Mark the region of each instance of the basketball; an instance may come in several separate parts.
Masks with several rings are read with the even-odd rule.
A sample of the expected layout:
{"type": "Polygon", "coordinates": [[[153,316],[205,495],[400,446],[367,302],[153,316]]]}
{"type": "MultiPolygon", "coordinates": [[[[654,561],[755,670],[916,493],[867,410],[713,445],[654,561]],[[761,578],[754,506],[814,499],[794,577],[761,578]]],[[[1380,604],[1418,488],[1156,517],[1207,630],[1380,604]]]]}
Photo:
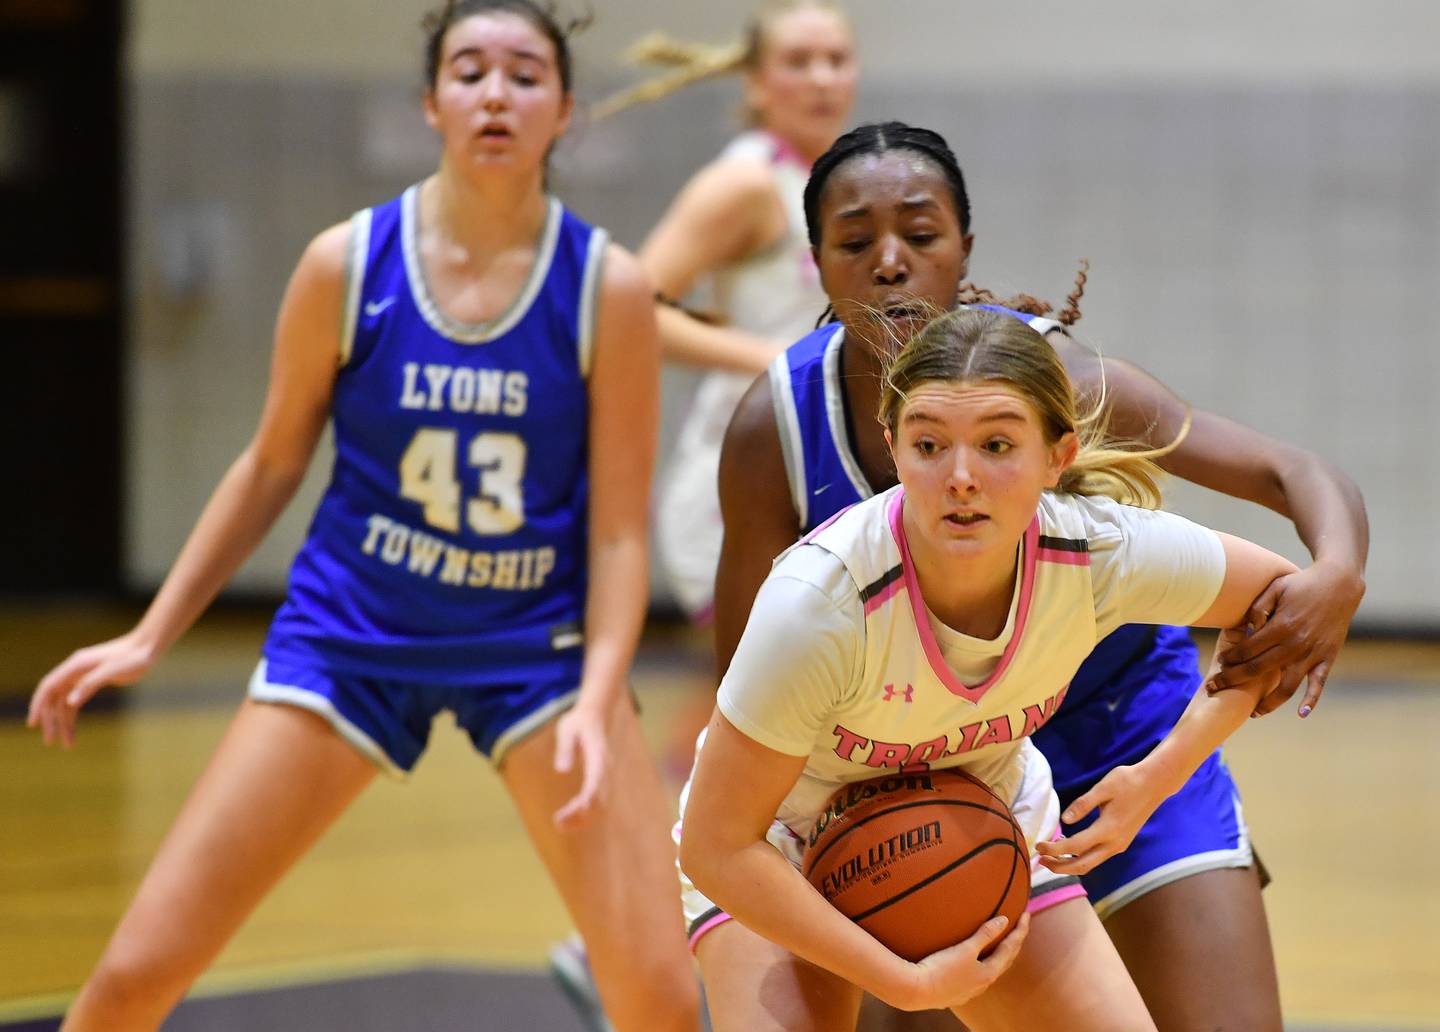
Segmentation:
{"type": "Polygon", "coordinates": [[[810,835],[801,871],[829,902],[898,955],[912,962],[966,939],[991,917],[1004,914],[1013,928],[1024,910],[1029,896],[1030,866],[1025,838],[1006,806],[982,781],[954,769],[893,775],[845,786],[830,799],[810,835]]]}

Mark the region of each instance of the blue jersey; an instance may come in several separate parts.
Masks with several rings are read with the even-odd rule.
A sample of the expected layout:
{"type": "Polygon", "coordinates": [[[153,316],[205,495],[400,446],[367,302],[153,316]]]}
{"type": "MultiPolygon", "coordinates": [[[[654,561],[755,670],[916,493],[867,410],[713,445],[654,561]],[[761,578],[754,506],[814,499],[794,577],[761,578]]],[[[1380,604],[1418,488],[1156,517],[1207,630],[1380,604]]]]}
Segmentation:
{"type": "Polygon", "coordinates": [[[265,656],[363,676],[441,684],[496,684],[580,674],[580,625],[586,593],[588,413],[587,375],[605,237],[551,200],[532,272],[509,310],[484,326],[459,324],[443,313],[427,286],[419,256],[418,186],[353,218],[341,353],[332,399],[336,452],[333,475],[290,573],[289,590],[264,646],[265,656]]]}
{"type": "MultiPolygon", "coordinates": [[[[1072,679],[1061,711],[1033,737],[1051,764],[1057,789],[1091,781],[1117,765],[1139,760],[1173,727],[1199,682],[1195,647],[1186,628],[1127,625],[1102,640],[1072,679]]],[[[804,535],[847,507],[874,494],[852,446],[841,379],[842,325],[834,322],[816,330],[793,345],[770,366],[768,375],[792,502],[804,535]]],[[[1060,325],[1053,320],[1028,316],[997,305],[972,306],[1014,316],[1043,333],[1060,325]]]]}

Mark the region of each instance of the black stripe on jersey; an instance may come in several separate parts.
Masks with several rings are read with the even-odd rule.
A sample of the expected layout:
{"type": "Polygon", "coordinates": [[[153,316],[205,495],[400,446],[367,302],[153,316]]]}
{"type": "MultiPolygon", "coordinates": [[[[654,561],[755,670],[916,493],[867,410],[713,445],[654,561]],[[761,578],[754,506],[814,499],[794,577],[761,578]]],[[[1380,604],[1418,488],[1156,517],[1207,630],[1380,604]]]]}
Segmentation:
{"type": "Polygon", "coordinates": [[[719,906],[712,906],[693,921],[690,924],[687,933],[688,936],[692,936],[707,922],[720,915],[724,912],[719,906]]]}
{"type": "Polygon", "coordinates": [[[1073,539],[1040,535],[1038,539],[1038,547],[1070,552],[1089,553],[1088,539],[1073,539]]]}
{"type": "Polygon", "coordinates": [[[903,565],[897,565],[889,570],[875,581],[860,591],[860,598],[862,605],[871,598],[878,594],[903,575],[903,565]]]}
{"type": "Polygon", "coordinates": [[[1031,897],[1042,897],[1056,891],[1075,885],[1082,884],[1080,877],[1071,875],[1056,879],[1049,880],[1038,886],[1032,886],[1031,897]]]}

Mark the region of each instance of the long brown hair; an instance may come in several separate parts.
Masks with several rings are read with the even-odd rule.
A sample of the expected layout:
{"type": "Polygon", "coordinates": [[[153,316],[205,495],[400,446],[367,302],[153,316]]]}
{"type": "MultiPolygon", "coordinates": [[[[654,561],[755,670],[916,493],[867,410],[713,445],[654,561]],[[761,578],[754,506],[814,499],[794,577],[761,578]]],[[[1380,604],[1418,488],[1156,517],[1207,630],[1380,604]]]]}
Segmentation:
{"type": "Polygon", "coordinates": [[[553,5],[538,0],[447,0],[441,6],[423,16],[421,25],[426,35],[425,52],[425,84],[427,88],[434,88],[442,54],[444,37],[452,26],[469,17],[491,13],[514,14],[526,20],[552,43],[556,53],[557,68],[563,92],[570,93],[572,89],[572,60],[567,38],[588,26],[592,19],[588,12],[562,22],[553,5]]]}

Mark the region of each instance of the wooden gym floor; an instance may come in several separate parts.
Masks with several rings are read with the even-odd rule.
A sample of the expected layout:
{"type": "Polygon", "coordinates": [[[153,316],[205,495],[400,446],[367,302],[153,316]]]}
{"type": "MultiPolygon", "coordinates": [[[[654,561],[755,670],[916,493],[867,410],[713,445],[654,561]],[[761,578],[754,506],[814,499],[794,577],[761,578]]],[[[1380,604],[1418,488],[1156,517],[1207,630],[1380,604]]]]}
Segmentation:
{"type": "MultiPolygon", "coordinates": [[[[222,1028],[212,1001],[251,992],[243,1027],[362,1027],[341,1016],[316,1022],[316,1000],[418,1000],[440,1009],[414,1028],[579,1028],[541,971],[548,944],[567,933],[567,924],[494,776],[444,720],[436,726],[429,753],[407,785],[381,779],[256,913],[196,992],[207,1001],[187,1005],[167,1028],[222,1028]],[[451,1024],[443,1005],[470,1016],[451,1024]]],[[[1289,1029],[1440,1030],[1440,880],[1433,876],[1440,849],[1440,771],[1431,742],[1440,722],[1440,644],[1360,641],[1349,644],[1318,710],[1304,722],[1288,710],[1245,727],[1226,752],[1244,793],[1247,820],[1276,882],[1266,891],[1289,1029]]],[[[0,613],[0,994],[0,1028],[47,1030],[92,963],[163,833],[241,696],[269,614],[226,610],[208,617],[126,702],[84,714],[75,752],[48,751],[22,726],[24,701],[36,678],[71,648],[123,630],[135,616],[128,610],[69,606],[0,613]]],[[[635,678],[651,740],[663,754],[669,726],[710,686],[703,644],[688,633],[657,627],[648,637],[635,678]]]]}

